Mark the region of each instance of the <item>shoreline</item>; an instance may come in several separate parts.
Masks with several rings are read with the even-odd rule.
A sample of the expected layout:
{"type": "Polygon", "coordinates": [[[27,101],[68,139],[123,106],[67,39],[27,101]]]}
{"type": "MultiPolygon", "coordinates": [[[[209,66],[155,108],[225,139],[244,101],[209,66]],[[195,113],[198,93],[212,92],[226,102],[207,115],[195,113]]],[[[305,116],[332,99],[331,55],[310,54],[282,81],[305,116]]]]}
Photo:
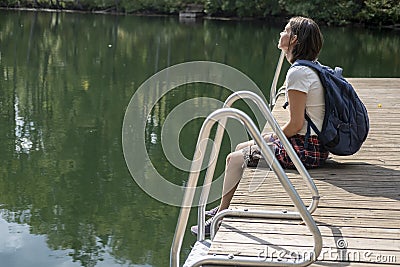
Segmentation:
{"type": "MultiPolygon", "coordinates": [[[[37,12],[60,13],[67,13],[90,14],[106,15],[121,16],[132,16],[155,17],[179,17],[179,13],[168,13],[146,12],[118,12],[111,8],[103,10],[94,10],[72,9],[41,8],[25,7],[0,7],[0,11],[11,11],[15,12],[19,11],[26,12],[37,12]]],[[[284,23],[287,22],[288,18],[287,16],[273,16],[261,18],[255,17],[234,17],[212,16],[205,15],[195,18],[195,21],[205,19],[209,20],[232,21],[243,21],[276,22],[280,22],[284,23]]],[[[369,29],[383,29],[396,31],[400,31],[400,24],[388,25],[382,26],[372,25],[360,23],[350,23],[346,25],[332,25],[326,24],[323,26],[332,27],[353,27],[369,29]]]]}

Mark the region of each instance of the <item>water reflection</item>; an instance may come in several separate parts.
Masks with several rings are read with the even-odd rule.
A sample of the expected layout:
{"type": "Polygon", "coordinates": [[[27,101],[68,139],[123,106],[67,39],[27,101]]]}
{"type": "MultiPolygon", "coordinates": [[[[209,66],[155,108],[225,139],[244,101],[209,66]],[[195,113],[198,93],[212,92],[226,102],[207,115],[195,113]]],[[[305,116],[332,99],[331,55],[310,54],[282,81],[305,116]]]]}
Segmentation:
{"type": "MultiPolygon", "coordinates": [[[[7,266],[168,266],[170,246],[179,210],[156,201],[144,193],[132,180],[123,158],[121,144],[121,131],[124,112],[133,93],[148,78],[156,72],[171,65],[192,60],[211,60],[231,65],[248,75],[262,88],[269,88],[279,51],[275,48],[281,26],[258,22],[227,22],[209,21],[193,24],[179,24],[178,18],[146,18],[54,13],[2,12],[0,14],[0,174],[0,202],[1,206],[0,237],[0,261],[7,266]]],[[[347,76],[400,77],[399,56],[400,39],[397,33],[344,28],[340,29],[325,29],[326,43],[321,59],[326,64],[332,63],[342,65],[347,76]]],[[[190,90],[179,90],[161,100],[147,120],[147,145],[153,165],[175,183],[181,185],[187,180],[187,174],[171,166],[164,157],[160,141],[162,125],[169,113],[182,101],[196,97],[207,97],[223,100],[227,97],[227,91],[197,87],[190,90]]],[[[192,157],[196,137],[202,121],[196,119],[183,129],[180,137],[182,153],[188,158],[192,157]]],[[[184,247],[185,252],[195,239],[188,237],[184,247]]],[[[225,143],[225,154],[229,149],[229,143],[225,143]]]]}
{"type": "MultiPolygon", "coordinates": [[[[50,249],[46,244],[46,236],[42,235],[31,235],[29,224],[24,224],[9,222],[3,219],[0,219],[0,251],[2,266],[30,266],[53,267],[65,267],[82,266],[80,261],[74,261],[70,259],[74,254],[73,249],[50,249]]],[[[102,245],[98,238],[97,243],[99,249],[102,253],[100,258],[92,264],[88,264],[85,266],[111,266],[116,264],[115,258],[111,255],[112,248],[107,245],[102,245]]],[[[127,263],[119,262],[118,266],[133,266],[127,263]]],[[[151,266],[149,265],[133,265],[136,266],[151,266]]]]}

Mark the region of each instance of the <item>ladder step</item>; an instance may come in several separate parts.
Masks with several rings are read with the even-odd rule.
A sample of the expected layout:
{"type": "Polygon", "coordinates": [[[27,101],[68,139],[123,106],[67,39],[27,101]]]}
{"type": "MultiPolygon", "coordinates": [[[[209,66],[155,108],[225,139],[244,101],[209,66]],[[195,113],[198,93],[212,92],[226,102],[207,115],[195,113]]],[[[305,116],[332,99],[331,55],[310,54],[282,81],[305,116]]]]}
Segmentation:
{"type": "Polygon", "coordinates": [[[192,249],[183,266],[184,267],[188,267],[192,266],[194,262],[198,260],[198,259],[207,255],[211,245],[211,241],[209,240],[204,240],[202,241],[197,241],[194,245],[192,249]]]}

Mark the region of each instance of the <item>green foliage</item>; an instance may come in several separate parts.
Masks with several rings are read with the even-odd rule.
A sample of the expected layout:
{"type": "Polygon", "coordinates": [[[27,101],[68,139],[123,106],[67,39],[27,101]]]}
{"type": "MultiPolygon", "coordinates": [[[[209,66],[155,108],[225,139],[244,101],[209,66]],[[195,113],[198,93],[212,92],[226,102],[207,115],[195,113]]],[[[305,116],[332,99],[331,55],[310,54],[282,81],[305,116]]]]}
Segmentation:
{"type": "Polygon", "coordinates": [[[270,15],[276,15],[280,13],[281,9],[278,0],[255,0],[251,1],[241,0],[205,0],[205,6],[206,12],[210,15],[236,16],[241,17],[264,17],[270,15]]]}
{"type": "Polygon", "coordinates": [[[357,23],[387,25],[399,24],[400,15],[400,2],[397,0],[334,0],[306,0],[302,1],[296,0],[279,0],[279,3],[285,11],[286,11],[291,15],[299,15],[311,17],[316,20],[330,24],[340,25],[352,23],[357,23]]]}
{"type": "Polygon", "coordinates": [[[364,9],[360,12],[359,16],[360,20],[368,23],[379,24],[379,25],[386,24],[396,24],[400,23],[400,2],[397,0],[365,0],[365,5],[364,9]]]}
{"type": "Polygon", "coordinates": [[[279,0],[279,2],[284,9],[291,15],[300,15],[310,17],[318,21],[321,21],[330,24],[346,24],[354,17],[354,13],[358,6],[355,1],[341,0],[308,0],[304,1],[292,0],[279,0]]]}
{"type": "MultiPolygon", "coordinates": [[[[124,12],[128,13],[135,12],[170,13],[176,13],[186,5],[189,3],[196,3],[196,1],[182,0],[106,0],[0,0],[0,6],[7,7],[23,7],[46,8],[69,9],[73,9],[93,11],[97,10],[110,11],[124,12]]],[[[201,3],[203,1],[197,1],[201,3]]]]}
{"type": "Polygon", "coordinates": [[[396,25],[400,23],[400,2],[397,0],[0,0],[0,6],[5,7],[22,7],[68,9],[76,9],[81,10],[126,13],[142,13],[175,14],[184,9],[189,4],[198,4],[203,5],[206,13],[211,16],[234,17],[245,18],[243,17],[266,18],[270,16],[294,16],[298,15],[311,17],[319,22],[336,25],[342,25],[352,23],[360,23],[384,26],[385,25],[396,25]]]}

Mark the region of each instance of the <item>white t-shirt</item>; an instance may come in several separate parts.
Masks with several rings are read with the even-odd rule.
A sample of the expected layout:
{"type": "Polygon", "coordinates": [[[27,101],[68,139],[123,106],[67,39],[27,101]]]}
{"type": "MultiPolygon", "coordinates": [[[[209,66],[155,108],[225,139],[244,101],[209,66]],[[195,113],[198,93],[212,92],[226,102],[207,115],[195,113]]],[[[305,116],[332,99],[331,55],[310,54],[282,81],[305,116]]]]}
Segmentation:
{"type": "MultiPolygon", "coordinates": [[[[290,68],[287,73],[286,78],[286,101],[287,99],[287,91],[292,90],[297,90],[303,92],[307,94],[306,107],[306,113],[311,119],[320,131],[322,127],[324,117],[325,111],[324,89],[321,83],[317,73],[312,69],[306,66],[296,66],[290,68]]],[[[299,132],[299,134],[304,135],[306,134],[308,122],[305,120],[304,124],[302,128],[299,132]]],[[[314,131],[311,128],[311,135],[315,135],[314,131]]]]}

